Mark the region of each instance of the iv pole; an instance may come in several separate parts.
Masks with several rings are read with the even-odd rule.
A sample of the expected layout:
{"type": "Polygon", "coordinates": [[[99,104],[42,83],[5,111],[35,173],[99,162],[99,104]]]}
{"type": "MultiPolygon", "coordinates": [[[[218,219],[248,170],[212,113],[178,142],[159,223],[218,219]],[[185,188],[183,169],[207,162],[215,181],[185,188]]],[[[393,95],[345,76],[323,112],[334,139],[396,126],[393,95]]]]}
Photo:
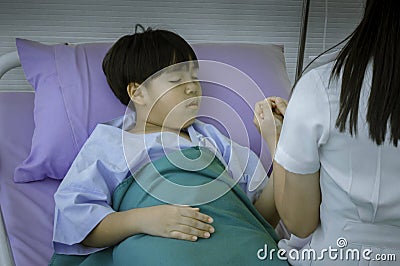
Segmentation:
{"type": "Polygon", "coordinates": [[[295,84],[301,76],[303,68],[304,56],[305,47],[307,30],[308,18],[309,12],[310,0],[303,0],[302,11],[302,19],[300,32],[299,43],[296,72],[295,80],[295,84]]]}

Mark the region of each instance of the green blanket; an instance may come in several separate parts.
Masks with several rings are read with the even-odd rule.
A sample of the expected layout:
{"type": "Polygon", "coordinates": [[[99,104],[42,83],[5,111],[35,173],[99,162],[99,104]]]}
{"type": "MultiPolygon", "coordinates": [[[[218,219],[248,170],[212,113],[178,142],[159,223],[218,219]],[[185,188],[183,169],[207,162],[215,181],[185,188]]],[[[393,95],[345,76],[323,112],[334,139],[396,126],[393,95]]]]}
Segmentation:
{"type": "Polygon", "coordinates": [[[257,255],[258,250],[268,247],[268,252],[272,249],[278,250],[276,242],[278,239],[273,229],[256,210],[239,186],[233,184],[230,176],[226,173],[225,168],[219,160],[213,157],[207,149],[193,147],[161,158],[143,167],[132,176],[123,181],[115,190],[113,196],[113,207],[117,212],[135,208],[166,204],[161,199],[171,203],[192,205],[197,202],[202,203],[197,205],[203,213],[210,215],[214,220],[213,224],[215,231],[209,239],[200,239],[195,242],[165,238],[141,234],[131,236],[117,245],[92,254],[87,256],[71,256],[55,254],[49,265],[175,265],[272,265],[287,265],[286,261],[280,261],[274,252],[273,259],[260,260],[257,255]],[[182,169],[179,163],[191,158],[191,169],[182,169]],[[193,166],[207,164],[207,168],[193,170],[193,166]],[[182,186],[190,190],[186,193],[182,193],[182,186]],[[209,198],[216,198],[208,203],[209,198]],[[181,186],[170,186],[174,183],[181,186]]]}

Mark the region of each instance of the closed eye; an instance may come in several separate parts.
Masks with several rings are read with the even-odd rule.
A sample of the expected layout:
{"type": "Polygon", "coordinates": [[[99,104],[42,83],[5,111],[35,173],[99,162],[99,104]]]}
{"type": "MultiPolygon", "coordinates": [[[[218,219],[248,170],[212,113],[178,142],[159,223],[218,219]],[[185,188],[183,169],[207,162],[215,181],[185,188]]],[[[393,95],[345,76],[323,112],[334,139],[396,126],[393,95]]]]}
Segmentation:
{"type": "Polygon", "coordinates": [[[175,79],[170,79],[169,82],[176,83],[180,82],[181,80],[181,78],[173,78],[175,79]]]}

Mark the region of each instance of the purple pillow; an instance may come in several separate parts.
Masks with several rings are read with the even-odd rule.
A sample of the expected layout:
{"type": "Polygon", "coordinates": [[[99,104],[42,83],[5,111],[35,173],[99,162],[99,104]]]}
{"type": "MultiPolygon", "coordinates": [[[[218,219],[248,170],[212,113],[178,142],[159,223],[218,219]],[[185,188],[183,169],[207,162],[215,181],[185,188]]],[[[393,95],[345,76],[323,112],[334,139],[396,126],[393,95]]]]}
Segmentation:
{"type": "Polygon", "coordinates": [[[61,180],[65,175],[74,158],[94,128],[97,123],[109,120],[124,113],[125,108],[113,94],[107,83],[101,68],[102,59],[109,48],[111,44],[107,43],[76,45],[59,44],[55,45],[46,45],[36,42],[17,38],[16,43],[20,60],[27,79],[35,90],[34,109],[34,117],[35,127],[32,139],[31,151],[27,158],[16,168],[14,178],[15,182],[25,182],[42,180],[47,177],[61,180]]]}
{"type": "MultiPolygon", "coordinates": [[[[89,43],[73,45],[62,44],[48,45],[33,41],[17,38],[16,43],[20,60],[27,79],[35,90],[34,115],[35,128],[33,133],[31,151],[27,158],[16,168],[14,178],[15,182],[26,182],[42,180],[47,177],[55,179],[62,179],[82,146],[96,125],[124,114],[125,108],[114,95],[108,85],[101,68],[102,59],[113,43],[89,43]]],[[[266,96],[275,95],[287,98],[290,85],[286,70],[283,47],[275,45],[237,44],[230,43],[224,44],[210,44],[193,44],[199,59],[215,60],[226,64],[248,75],[248,82],[252,82],[262,89],[253,96],[251,91],[240,91],[227,88],[217,84],[207,83],[202,84],[204,95],[220,100],[224,103],[222,107],[204,108],[200,110],[201,119],[214,124],[225,133],[241,144],[248,145],[258,154],[265,150],[261,138],[252,123],[253,117],[253,110],[255,102],[266,96]],[[248,131],[234,130],[238,123],[245,126],[248,131]],[[235,115],[225,110],[233,107],[235,115]],[[210,117],[211,111],[218,115],[210,117]]],[[[222,82],[239,80],[238,76],[231,76],[220,73],[225,78],[222,82]]],[[[263,160],[267,162],[270,158],[267,153],[263,160]]],[[[243,82],[244,87],[250,83],[243,82]]],[[[235,75],[235,71],[229,73],[235,75]]],[[[206,72],[207,77],[211,74],[206,72]]]]}

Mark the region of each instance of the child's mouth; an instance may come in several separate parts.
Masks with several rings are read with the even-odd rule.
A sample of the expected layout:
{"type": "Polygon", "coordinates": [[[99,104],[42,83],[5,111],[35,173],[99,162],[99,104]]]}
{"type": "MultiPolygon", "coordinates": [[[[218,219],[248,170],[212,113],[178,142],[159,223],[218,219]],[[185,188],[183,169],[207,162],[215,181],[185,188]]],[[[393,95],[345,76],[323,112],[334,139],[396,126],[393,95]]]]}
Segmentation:
{"type": "Polygon", "coordinates": [[[187,108],[192,109],[197,109],[199,108],[199,104],[198,100],[194,100],[192,101],[187,105],[186,106],[187,108]]]}

